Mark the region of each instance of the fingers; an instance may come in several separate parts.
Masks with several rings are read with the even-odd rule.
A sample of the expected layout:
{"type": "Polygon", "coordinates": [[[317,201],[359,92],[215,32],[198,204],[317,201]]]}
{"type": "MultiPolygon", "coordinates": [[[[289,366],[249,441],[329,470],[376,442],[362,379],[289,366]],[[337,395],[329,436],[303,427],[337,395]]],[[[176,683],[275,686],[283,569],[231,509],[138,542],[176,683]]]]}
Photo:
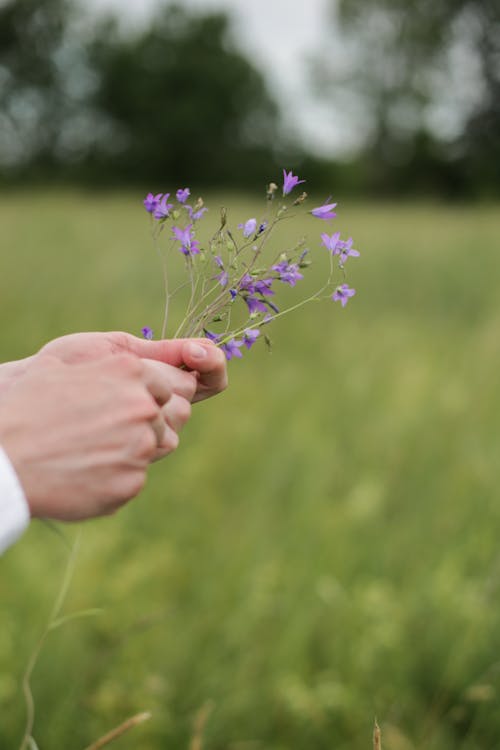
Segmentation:
{"type": "Polygon", "coordinates": [[[162,409],[162,414],[165,421],[176,433],[180,432],[191,416],[191,406],[190,401],[178,395],[174,394],[171,399],[162,409]]]}
{"type": "Polygon", "coordinates": [[[165,442],[167,427],[165,420],[162,414],[160,412],[150,423],[156,439],[157,447],[161,448],[165,442]]]}
{"type": "Polygon", "coordinates": [[[139,357],[158,361],[179,368],[184,366],[189,370],[199,373],[197,389],[192,402],[199,401],[220,393],[227,387],[227,377],[226,362],[223,352],[207,339],[186,339],[149,341],[121,332],[108,333],[110,343],[116,351],[127,351],[139,357]]]}
{"type": "Polygon", "coordinates": [[[159,405],[163,405],[167,403],[174,393],[190,401],[193,399],[197,388],[197,381],[195,376],[191,373],[157,361],[146,359],[142,359],[144,381],[148,389],[159,405]]]}
{"type": "Polygon", "coordinates": [[[158,449],[154,458],[155,461],[164,457],[175,450],[178,446],[179,440],[179,433],[189,419],[191,414],[191,404],[189,400],[179,395],[174,393],[170,399],[163,407],[161,411],[161,417],[163,421],[165,429],[162,443],[158,445],[158,449]]]}

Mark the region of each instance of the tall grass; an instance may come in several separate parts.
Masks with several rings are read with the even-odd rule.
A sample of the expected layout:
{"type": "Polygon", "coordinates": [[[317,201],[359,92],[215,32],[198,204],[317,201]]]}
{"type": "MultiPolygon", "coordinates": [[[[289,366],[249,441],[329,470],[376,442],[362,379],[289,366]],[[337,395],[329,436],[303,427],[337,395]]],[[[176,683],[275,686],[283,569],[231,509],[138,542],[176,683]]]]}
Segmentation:
{"type": "MultiPolygon", "coordinates": [[[[467,750],[497,747],[500,741],[500,496],[500,394],[499,207],[341,204],[336,227],[352,234],[363,257],[351,264],[349,281],[359,292],[344,310],[333,304],[313,305],[275,324],[273,354],[255,347],[244,361],[231,363],[228,393],[196,408],[175,456],[153,467],[145,493],[115,517],[85,524],[80,554],[64,614],[95,607],[105,609],[97,618],[71,622],[47,639],[31,679],[36,708],[34,734],[41,749],[82,748],[139,710],[151,710],[153,719],[120,739],[120,747],[141,750],[188,747],[197,715],[211,705],[202,736],[206,750],[361,750],[369,746],[374,716],[378,718],[387,750],[467,750]]],[[[124,329],[137,333],[144,324],[159,328],[162,310],[161,278],[138,196],[30,193],[1,197],[2,359],[26,356],[51,337],[74,330],[124,329]]],[[[0,748],[18,748],[25,721],[20,682],[29,656],[53,605],[68,550],[45,526],[33,523],[26,536],[0,560],[0,748]]],[[[221,202],[238,221],[256,213],[238,196],[207,197],[213,223],[221,202]]]]}

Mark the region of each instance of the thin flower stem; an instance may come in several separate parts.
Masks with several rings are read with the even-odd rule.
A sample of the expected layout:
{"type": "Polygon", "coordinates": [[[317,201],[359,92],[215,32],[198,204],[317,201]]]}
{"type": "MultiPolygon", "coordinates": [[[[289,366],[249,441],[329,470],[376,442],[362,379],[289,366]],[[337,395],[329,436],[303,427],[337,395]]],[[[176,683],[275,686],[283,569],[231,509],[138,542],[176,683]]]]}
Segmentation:
{"type": "Polygon", "coordinates": [[[34,724],[35,712],[35,708],[33,696],[31,688],[31,677],[39,657],[48,635],[54,626],[58,619],[68,591],[74,572],[77,554],[79,549],[81,537],[81,529],[77,534],[68,558],[60,588],[57,597],[47,624],[28,661],[22,681],[22,688],[25,699],[26,711],[26,720],[24,733],[19,750],[25,750],[29,747],[34,724]]]}
{"type": "Polygon", "coordinates": [[[143,712],[131,717],[107,733],[87,747],[85,750],[98,750],[114,741],[130,730],[150,719],[152,715],[150,712],[143,712]]]}
{"type": "MultiPolygon", "coordinates": [[[[331,286],[333,274],[333,257],[330,255],[330,274],[328,280],[322,287],[309,297],[279,312],[272,316],[273,321],[282,316],[298,309],[308,303],[322,298],[321,296],[326,289],[331,286]]],[[[263,324],[263,320],[261,320],[254,323],[246,325],[236,332],[233,332],[218,342],[218,346],[221,346],[227,343],[231,339],[241,335],[247,330],[256,328],[263,324]]]]}

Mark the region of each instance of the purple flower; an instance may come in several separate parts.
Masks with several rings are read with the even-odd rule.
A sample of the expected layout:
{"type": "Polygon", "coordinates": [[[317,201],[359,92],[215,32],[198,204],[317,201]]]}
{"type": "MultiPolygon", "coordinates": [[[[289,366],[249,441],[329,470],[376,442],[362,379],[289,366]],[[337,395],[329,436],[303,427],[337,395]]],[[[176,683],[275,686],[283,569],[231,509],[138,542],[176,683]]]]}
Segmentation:
{"type": "Polygon", "coordinates": [[[163,194],[161,193],[154,195],[150,192],[146,197],[143,202],[145,208],[149,213],[153,213],[158,206],[161,198],[162,198],[163,194]]]}
{"type": "Polygon", "coordinates": [[[272,296],[276,293],[272,290],[271,286],[274,280],[274,279],[270,278],[268,279],[262,279],[255,282],[254,287],[255,291],[259,293],[263,296],[272,296]]]}
{"type": "Polygon", "coordinates": [[[255,291],[255,283],[253,277],[246,273],[242,278],[239,286],[240,290],[249,292],[252,295],[255,291]]]}
{"type": "Polygon", "coordinates": [[[322,242],[327,249],[333,254],[331,255],[336,255],[340,253],[340,245],[341,247],[340,238],[340,232],[337,232],[330,236],[326,232],[321,235],[322,242]]]}
{"type": "Polygon", "coordinates": [[[187,207],[190,217],[192,221],[196,221],[199,220],[208,209],[206,207],[202,207],[195,211],[192,207],[188,205],[187,207]]]}
{"type": "Polygon", "coordinates": [[[343,285],[338,286],[332,296],[332,301],[340,301],[344,308],[350,297],[354,296],[356,293],[355,289],[351,288],[346,284],[341,284],[343,285]]]}
{"type": "Polygon", "coordinates": [[[253,315],[257,313],[262,312],[267,313],[267,307],[265,303],[259,299],[251,295],[247,295],[244,299],[248,307],[250,315],[253,315]]]}
{"type": "Polygon", "coordinates": [[[337,203],[330,203],[326,202],[322,206],[312,209],[311,214],[317,218],[327,220],[335,217],[336,213],[332,210],[337,206],[337,203]]]}
{"type": "Polygon", "coordinates": [[[257,221],[255,218],[251,218],[244,223],[238,225],[238,228],[242,229],[244,238],[248,238],[255,233],[257,225],[257,221]]]}
{"type": "Polygon", "coordinates": [[[198,254],[200,250],[198,242],[194,238],[194,234],[192,231],[192,226],[190,223],[186,228],[172,227],[173,237],[181,243],[181,252],[186,256],[198,254]]]}
{"type": "Polygon", "coordinates": [[[176,197],[178,202],[183,204],[186,201],[190,194],[190,190],[189,188],[186,188],[182,189],[178,189],[176,193],[176,197]]]}
{"type": "Polygon", "coordinates": [[[153,331],[150,327],[146,326],[141,329],[142,334],[145,339],[149,340],[153,339],[153,331]]]}
{"type": "Polygon", "coordinates": [[[341,247],[340,254],[341,261],[345,262],[349,256],[354,257],[359,257],[360,253],[352,247],[353,241],[351,237],[346,241],[342,241],[339,243],[341,247]]]}
{"type": "Polygon", "coordinates": [[[245,329],[243,339],[243,343],[247,349],[250,349],[253,345],[258,337],[259,337],[260,333],[259,329],[245,329]]]}
{"type": "Polygon", "coordinates": [[[267,221],[263,221],[259,226],[257,233],[257,235],[259,235],[263,233],[267,227],[268,223],[267,221]]]}
{"type": "Polygon", "coordinates": [[[283,196],[285,196],[291,192],[295,187],[297,185],[305,182],[305,180],[301,180],[296,176],[293,175],[291,169],[288,174],[285,169],[283,171],[284,180],[283,185],[283,196]]]}
{"type": "Polygon", "coordinates": [[[242,358],[242,353],[240,350],[244,343],[233,338],[226,343],[221,345],[221,348],[224,352],[227,360],[231,360],[233,357],[242,358]]]}
{"type": "Polygon", "coordinates": [[[204,329],[205,337],[217,344],[221,339],[223,337],[219,334],[214,333],[206,329],[204,329]]]}
{"type": "Polygon", "coordinates": [[[168,193],[163,196],[161,200],[155,208],[153,212],[154,219],[160,220],[168,217],[170,211],[173,207],[173,204],[170,204],[167,202],[170,194],[168,193]]]}
{"type": "Polygon", "coordinates": [[[285,260],[273,266],[271,268],[279,274],[279,280],[293,287],[297,281],[303,279],[303,275],[299,272],[297,264],[289,263],[285,260]]]}
{"type": "Polygon", "coordinates": [[[236,289],[233,288],[229,290],[230,295],[232,300],[234,300],[236,297],[238,293],[236,289]]]}
{"type": "Polygon", "coordinates": [[[224,268],[223,262],[220,256],[214,256],[214,260],[219,268],[221,269],[221,272],[214,277],[212,277],[216,280],[218,280],[220,285],[224,288],[227,286],[229,278],[228,274],[224,268]]]}

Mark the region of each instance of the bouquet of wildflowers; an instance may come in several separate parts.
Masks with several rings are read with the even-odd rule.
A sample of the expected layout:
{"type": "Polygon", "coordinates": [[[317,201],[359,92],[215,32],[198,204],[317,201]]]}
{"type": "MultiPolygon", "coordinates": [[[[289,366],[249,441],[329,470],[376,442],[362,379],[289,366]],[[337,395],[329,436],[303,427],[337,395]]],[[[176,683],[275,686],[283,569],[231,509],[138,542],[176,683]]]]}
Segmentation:
{"type": "MultiPolygon", "coordinates": [[[[279,303],[279,286],[298,287],[317,250],[308,246],[306,237],[299,237],[292,247],[284,247],[279,236],[279,225],[307,212],[316,219],[327,222],[335,218],[336,203],[328,201],[318,207],[306,210],[307,193],[303,191],[294,198],[291,194],[297,186],[305,182],[284,169],[281,189],[272,181],[266,188],[266,205],[262,217],[252,217],[232,228],[225,209],[221,209],[220,226],[212,236],[202,240],[198,228],[207,209],[200,197],[192,206],[189,188],[178,189],[174,200],[170,193],[148,194],[144,201],[144,207],[151,216],[153,237],[162,263],[165,294],[164,316],[161,337],[166,337],[171,301],[183,292],[185,300],[185,314],[173,337],[206,337],[222,348],[228,360],[241,357],[245,349],[250,349],[260,337],[269,343],[266,328],[272,321],[310,301],[330,297],[344,307],[356,291],[347,284],[345,265],[349,257],[357,257],[361,254],[354,248],[352,238],[341,239],[340,232],[323,232],[314,243],[329,255],[328,276],[319,290],[282,309],[279,303]],[[172,263],[183,259],[184,272],[180,281],[171,284],[172,263]]],[[[141,331],[146,338],[153,338],[153,330],[148,325],[141,331]]]]}

